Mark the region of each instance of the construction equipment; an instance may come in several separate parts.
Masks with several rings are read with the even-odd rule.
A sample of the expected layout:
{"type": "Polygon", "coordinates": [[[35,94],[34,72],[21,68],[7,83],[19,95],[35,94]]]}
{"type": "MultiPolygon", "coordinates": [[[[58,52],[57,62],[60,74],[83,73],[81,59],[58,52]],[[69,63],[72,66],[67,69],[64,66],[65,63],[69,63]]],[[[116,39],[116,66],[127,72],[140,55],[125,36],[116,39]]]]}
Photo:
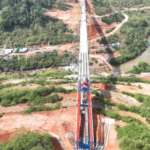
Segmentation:
{"type": "Polygon", "coordinates": [[[81,60],[79,64],[78,79],[78,90],[77,99],[76,124],[76,130],[75,147],[73,148],[78,149],[86,149],[93,150],[94,148],[94,142],[93,123],[92,107],[91,94],[90,84],[89,69],[89,58],[88,51],[89,53],[88,44],[87,32],[86,13],[86,7],[85,0],[81,0],[81,10],[80,29],[80,41],[79,56],[79,60],[81,60]],[[80,130],[84,124],[83,130],[84,128],[84,131],[80,130]],[[84,122],[83,124],[83,120],[80,120],[84,118],[84,122]]]}

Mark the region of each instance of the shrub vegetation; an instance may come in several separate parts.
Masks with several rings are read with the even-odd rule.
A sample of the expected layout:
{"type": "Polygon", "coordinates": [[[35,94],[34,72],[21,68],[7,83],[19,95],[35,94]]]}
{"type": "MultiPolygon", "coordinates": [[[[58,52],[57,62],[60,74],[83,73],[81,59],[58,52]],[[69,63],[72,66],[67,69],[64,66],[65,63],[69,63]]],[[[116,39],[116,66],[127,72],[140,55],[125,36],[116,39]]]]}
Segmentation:
{"type": "Polygon", "coordinates": [[[114,0],[109,1],[111,2],[111,6],[112,5],[115,7],[125,7],[129,8],[133,7],[137,8],[146,6],[150,6],[150,1],[144,0],[120,0],[118,1],[114,0]]]}
{"type": "Polygon", "coordinates": [[[98,83],[99,82],[107,84],[111,83],[116,84],[120,82],[125,82],[136,83],[137,82],[146,83],[150,84],[150,80],[143,79],[136,77],[113,77],[109,76],[109,77],[100,76],[98,77],[94,77],[90,78],[92,79],[92,82],[94,82],[98,83]]]}
{"type": "Polygon", "coordinates": [[[54,67],[63,66],[67,66],[71,64],[72,63],[76,63],[77,61],[74,55],[71,54],[67,52],[62,56],[59,56],[56,51],[51,53],[47,53],[39,54],[34,57],[24,58],[26,57],[20,57],[18,60],[18,56],[14,56],[10,59],[6,61],[5,59],[1,58],[0,59],[0,68],[1,72],[15,71],[19,71],[32,70],[43,68],[54,67]]]}
{"type": "Polygon", "coordinates": [[[123,13],[119,11],[118,13],[112,14],[111,15],[107,17],[108,16],[102,17],[102,22],[105,22],[106,24],[110,24],[115,22],[119,23],[117,22],[120,22],[125,18],[123,14],[121,14],[123,13]]]}
{"type": "Polygon", "coordinates": [[[46,87],[42,86],[40,86],[35,89],[26,89],[28,88],[22,89],[5,89],[1,90],[0,95],[0,104],[3,106],[9,106],[17,104],[26,103],[31,104],[29,103],[36,104],[42,104],[46,102],[49,103],[53,103],[61,101],[58,95],[59,94],[50,94],[53,93],[67,93],[74,92],[74,90],[67,90],[61,87],[54,88],[56,87],[52,86],[46,87]]]}
{"type": "Polygon", "coordinates": [[[95,7],[95,10],[94,10],[97,15],[103,15],[111,11],[110,3],[107,2],[109,1],[99,0],[93,0],[92,2],[95,7]]]}
{"type": "Polygon", "coordinates": [[[119,145],[121,149],[122,150],[140,149],[143,150],[150,149],[150,145],[148,141],[148,140],[150,136],[150,129],[145,125],[143,123],[141,124],[133,122],[128,125],[124,127],[120,127],[119,125],[116,125],[117,136],[120,142],[119,141],[119,145]]]}
{"type": "Polygon", "coordinates": [[[53,150],[53,143],[51,138],[49,134],[45,133],[42,135],[38,134],[40,133],[34,132],[29,132],[26,134],[22,134],[16,137],[15,139],[8,143],[1,144],[0,147],[1,150],[28,150],[26,149],[31,150],[31,149],[34,150],[53,150]]]}
{"type": "Polygon", "coordinates": [[[53,106],[30,106],[28,109],[24,110],[24,114],[29,114],[34,112],[43,111],[50,111],[59,109],[61,105],[62,104],[58,103],[53,106]]]}
{"type": "Polygon", "coordinates": [[[132,70],[131,70],[126,73],[139,74],[143,72],[150,72],[150,64],[147,63],[143,61],[139,61],[137,66],[134,66],[132,70]]]}

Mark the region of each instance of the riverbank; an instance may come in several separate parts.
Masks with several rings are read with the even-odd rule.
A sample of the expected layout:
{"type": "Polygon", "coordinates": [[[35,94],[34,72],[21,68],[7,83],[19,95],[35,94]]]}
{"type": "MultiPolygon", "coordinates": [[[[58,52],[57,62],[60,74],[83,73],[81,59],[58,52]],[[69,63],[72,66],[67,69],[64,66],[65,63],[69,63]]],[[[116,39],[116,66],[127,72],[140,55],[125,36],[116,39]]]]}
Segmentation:
{"type": "Polygon", "coordinates": [[[133,60],[129,61],[125,63],[115,67],[115,71],[121,73],[123,71],[127,72],[127,71],[131,70],[134,66],[138,64],[139,61],[144,61],[148,63],[150,63],[150,47],[149,47],[145,50],[147,51],[144,51],[141,55],[137,57],[133,60]]]}

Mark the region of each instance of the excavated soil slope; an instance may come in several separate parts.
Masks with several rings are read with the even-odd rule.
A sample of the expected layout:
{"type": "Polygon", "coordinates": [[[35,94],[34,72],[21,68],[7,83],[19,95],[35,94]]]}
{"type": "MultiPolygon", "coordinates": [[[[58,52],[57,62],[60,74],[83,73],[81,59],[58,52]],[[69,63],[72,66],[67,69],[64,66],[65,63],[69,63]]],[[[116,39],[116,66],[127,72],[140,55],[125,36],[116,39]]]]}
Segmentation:
{"type": "Polygon", "coordinates": [[[150,95],[150,91],[149,93],[150,89],[149,91],[150,87],[150,84],[144,83],[132,83],[132,86],[122,85],[117,85],[116,88],[117,89],[120,91],[124,91],[132,93],[140,93],[148,95],[150,95]],[[139,89],[138,85],[141,85],[142,89],[139,89]]]}
{"type": "Polygon", "coordinates": [[[51,132],[58,135],[62,139],[64,146],[67,150],[71,150],[73,148],[74,138],[75,127],[76,113],[76,108],[65,108],[67,109],[63,109],[52,111],[47,111],[39,112],[29,115],[23,115],[15,113],[13,114],[4,114],[4,115],[0,120],[0,134],[2,134],[5,132],[12,132],[16,129],[22,127],[22,126],[31,131],[44,131],[51,132]],[[66,136],[69,131],[73,136],[73,138],[67,138],[66,136]]]}
{"type": "MultiPolygon", "coordinates": [[[[61,138],[63,145],[66,150],[73,150],[75,138],[76,118],[76,107],[68,107],[70,108],[65,108],[57,110],[51,111],[47,111],[37,112],[29,115],[25,115],[16,113],[4,114],[2,118],[0,118],[0,142],[2,142],[10,137],[12,137],[13,132],[17,129],[23,127],[27,130],[33,131],[40,132],[40,133],[44,131],[49,132],[56,134],[61,138]]],[[[100,128],[102,124],[101,119],[103,116],[99,114],[97,114],[97,110],[93,111],[93,119],[94,133],[97,142],[101,140],[102,136],[100,128]]],[[[54,145],[58,145],[59,146],[56,139],[54,139],[54,145]]],[[[112,141],[109,145],[113,147],[116,142],[113,144],[112,141]]],[[[60,148],[59,148],[55,150],[60,150],[60,148]]],[[[116,140],[116,136],[115,135],[115,140],[116,140]]],[[[115,133],[115,131],[112,132],[115,133]]]]}

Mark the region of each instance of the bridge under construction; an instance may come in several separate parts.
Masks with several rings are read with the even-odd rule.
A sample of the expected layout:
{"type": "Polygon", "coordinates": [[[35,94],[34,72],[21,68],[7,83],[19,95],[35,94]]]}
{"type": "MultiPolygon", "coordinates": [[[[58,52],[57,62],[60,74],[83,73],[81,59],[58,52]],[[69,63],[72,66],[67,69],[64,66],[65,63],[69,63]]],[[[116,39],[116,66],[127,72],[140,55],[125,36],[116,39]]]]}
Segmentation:
{"type": "Polygon", "coordinates": [[[81,0],[81,9],[80,28],[80,37],[79,56],[78,83],[77,103],[76,122],[76,130],[75,145],[74,149],[84,149],[91,150],[95,149],[94,139],[93,124],[92,104],[91,97],[90,81],[89,70],[89,53],[88,44],[87,25],[86,8],[86,4],[85,0],[81,0]]]}

